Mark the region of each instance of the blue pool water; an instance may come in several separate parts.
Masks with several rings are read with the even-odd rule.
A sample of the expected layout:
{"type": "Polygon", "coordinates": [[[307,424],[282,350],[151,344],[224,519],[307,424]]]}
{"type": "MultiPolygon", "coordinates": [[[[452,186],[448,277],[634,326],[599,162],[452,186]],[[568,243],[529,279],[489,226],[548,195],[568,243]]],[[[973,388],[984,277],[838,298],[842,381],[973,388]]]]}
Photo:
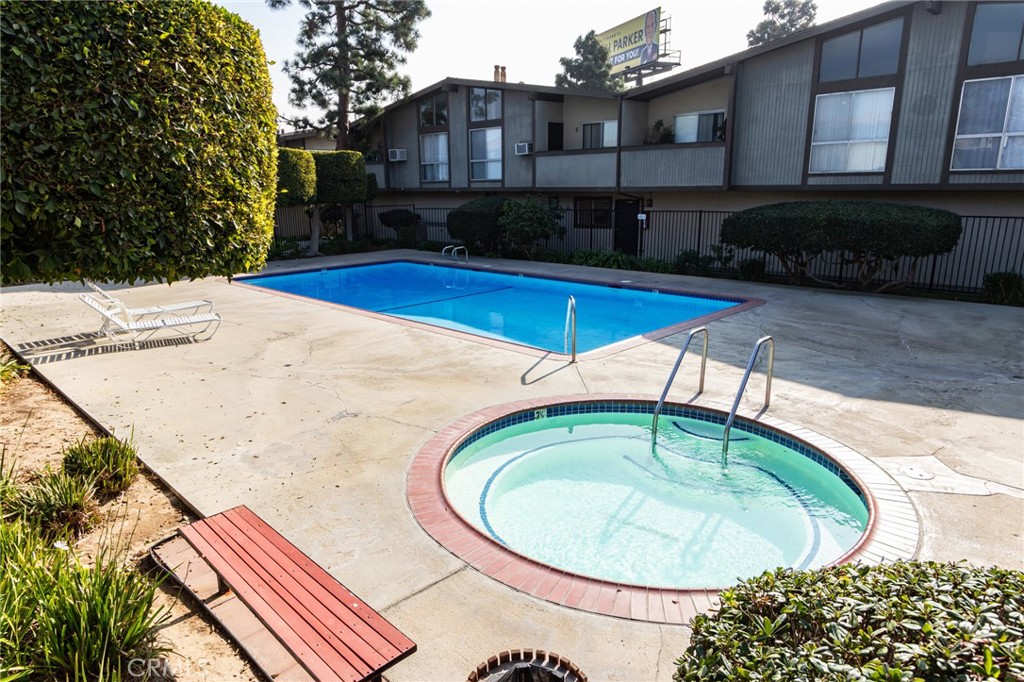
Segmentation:
{"type": "Polygon", "coordinates": [[[316,299],[560,353],[564,351],[567,302],[570,295],[575,296],[577,312],[577,351],[583,353],[629,338],[741,305],[742,300],[725,300],[541,278],[406,262],[385,263],[287,274],[238,278],[250,285],[316,299]]]}
{"type": "Polygon", "coordinates": [[[583,576],[626,583],[669,588],[716,588],[776,567],[817,568],[836,561],[855,545],[867,527],[868,510],[858,492],[816,460],[792,450],[780,436],[733,429],[728,469],[721,466],[721,425],[679,415],[661,416],[657,445],[652,449],[650,413],[589,412],[537,418],[488,432],[457,451],[444,467],[444,486],[449,502],[465,520],[498,543],[535,560],[583,576]]]}

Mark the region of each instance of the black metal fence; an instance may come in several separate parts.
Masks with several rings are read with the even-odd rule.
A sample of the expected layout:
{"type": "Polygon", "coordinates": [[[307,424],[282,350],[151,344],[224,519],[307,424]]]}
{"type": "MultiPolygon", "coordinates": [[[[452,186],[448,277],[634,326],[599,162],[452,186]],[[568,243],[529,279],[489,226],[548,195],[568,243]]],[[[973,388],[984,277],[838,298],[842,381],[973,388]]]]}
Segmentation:
{"type": "MultiPolygon", "coordinates": [[[[583,250],[610,251],[614,249],[616,230],[629,229],[631,245],[635,236],[636,248],[631,255],[673,262],[685,251],[692,257],[703,258],[713,272],[730,272],[746,260],[763,260],[765,277],[776,279],[786,278],[786,271],[776,258],[746,249],[732,249],[719,252],[721,222],[730,212],[693,210],[647,210],[646,228],[629,224],[635,215],[616,218],[614,211],[562,209],[561,226],[566,229],[563,236],[550,239],[546,245],[549,250],[565,253],[574,253],[583,250]]],[[[925,292],[981,293],[985,274],[992,272],[1015,272],[1024,275],[1024,217],[962,216],[963,231],[958,244],[951,253],[917,259],[903,259],[896,264],[895,271],[881,274],[872,283],[883,284],[887,278],[909,278],[909,289],[925,292]]],[[[396,239],[395,231],[381,224],[379,216],[384,211],[401,208],[420,214],[416,240],[451,243],[446,227],[449,208],[418,208],[413,204],[356,207],[356,234],[376,239],[396,239]]],[[[856,281],[856,268],[838,257],[831,259],[821,257],[810,268],[811,274],[822,280],[838,283],[856,281]]],[[[279,211],[275,238],[309,239],[309,219],[300,207],[285,216],[279,211]]]]}

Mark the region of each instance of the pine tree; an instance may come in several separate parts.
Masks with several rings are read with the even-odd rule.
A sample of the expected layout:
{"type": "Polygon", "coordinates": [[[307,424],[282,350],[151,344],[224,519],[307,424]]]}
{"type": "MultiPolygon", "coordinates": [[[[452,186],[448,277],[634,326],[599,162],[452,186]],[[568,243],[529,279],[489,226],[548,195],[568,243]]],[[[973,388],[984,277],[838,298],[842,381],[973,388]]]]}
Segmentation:
{"type": "Polygon", "coordinates": [[[623,88],[621,79],[610,74],[609,56],[606,48],[597,40],[595,31],[592,30],[584,36],[578,37],[574,44],[576,58],[563,57],[559,60],[564,72],[555,76],[555,84],[559,87],[581,88],[616,93],[621,92],[623,88]]]}
{"type": "Polygon", "coordinates": [[[764,19],[753,29],[747,33],[748,46],[752,47],[766,43],[814,25],[817,7],[813,0],[766,0],[763,6],[764,19]]]}
{"type": "MultiPolygon", "coordinates": [[[[284,70],[293,80],[288,102],[297,107],[321,109],[325,112],[317,121],[304,116],[291,121],[297,128],[333,129],[337,131],[336,150],[349,149],[349,117],[372,115],[385,100],[408,95],[411,85],[408,78],[397,73],[397,67],[406,61],[406,53],[415,50],[419,37],[417,23],[431,15],[423,0],[296,0],[308,10],[303,20],[297,41],[299,48],[294,59],[285,61],[284,70]]],[[[272,10],[289,6],[293,0],[266,0],[272,10]]]]}

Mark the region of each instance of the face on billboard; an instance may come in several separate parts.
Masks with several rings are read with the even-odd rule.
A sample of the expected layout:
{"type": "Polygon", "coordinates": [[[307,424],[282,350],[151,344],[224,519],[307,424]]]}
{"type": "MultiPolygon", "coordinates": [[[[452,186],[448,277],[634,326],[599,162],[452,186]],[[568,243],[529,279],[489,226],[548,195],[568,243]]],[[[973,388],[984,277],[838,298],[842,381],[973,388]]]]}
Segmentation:
{"type": "Polygon", "coordinates": [[[598,35],[597,39],[609,52],[610,73],[615,74],[656,60],[658,53],[660,14],[660,8],[655,8],[646,13],[598,35]]]}

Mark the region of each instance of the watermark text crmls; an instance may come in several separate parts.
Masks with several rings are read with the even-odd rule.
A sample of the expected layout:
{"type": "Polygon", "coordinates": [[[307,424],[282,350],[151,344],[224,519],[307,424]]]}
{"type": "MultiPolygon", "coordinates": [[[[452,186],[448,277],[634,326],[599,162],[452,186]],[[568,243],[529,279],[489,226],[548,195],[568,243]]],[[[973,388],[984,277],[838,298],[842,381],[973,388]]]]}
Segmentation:
{"type": "Polygon", "coordinates": [[[145,679],[149,678],[186,680],[191,675],[205,675],[209,662],[206,658],[193,659],[189,658],[177,658],[173,660],[165,658],[136,658],[128,661],[126,672],[133,677],[145,679]]]}

